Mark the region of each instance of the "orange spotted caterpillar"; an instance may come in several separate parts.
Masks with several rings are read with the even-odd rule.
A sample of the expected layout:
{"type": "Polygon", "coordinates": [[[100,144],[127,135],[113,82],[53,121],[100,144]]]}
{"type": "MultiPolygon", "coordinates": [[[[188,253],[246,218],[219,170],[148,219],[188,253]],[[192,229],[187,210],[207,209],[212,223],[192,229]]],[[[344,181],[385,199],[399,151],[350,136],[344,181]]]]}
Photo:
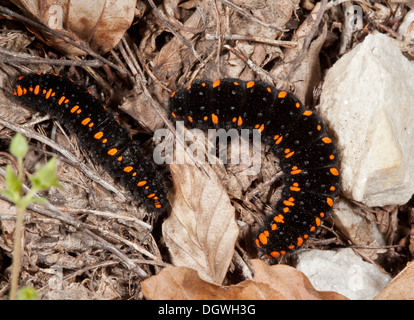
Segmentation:
{"type": "Polygon", "coordinates": [[[21,76],[15,83],[13,89],[14,94],[22,104],[29,108],[49,114],[56,118],[72,131],[76,133],[81,145],[85,148],[91,150],[96,162],[104,166],[107,171],[115,178],[119,178],[121,183],[140,201],[144,204],[148,211],[159,212],[165,208],[168,202],[167,197],[167,190],[161,176],[152,160],[144,155],[141,149],[132,139],[128,131],[116,121],[112,114],[108,112],[102,102],[96,98],[83,86],[66,77],[55,74],[32,74],[25,76],[21,76]]]}
{"type": "Polygon", "coordinates": [[[338,153],[334,143],[328,136],[320,117],[306,107],[292,94],[286,91],[281,91],[265,83],[256,81],[244,81],[230,78],[213,81],[196,81],[191,86],[172,93],[169,103],[169,117],[173,122],[183,121],[186,126],[191,128],[210,129],[229,128],[259,130],[262,140],[279,159],[281,169],[284,173],[282,194],[274,209],[274,213],[266,216],[264,224],[258,232],[255,243],[267,257],[277,258],[301,246],[328,216],[333,206],[334,200],[340,191],[340,176],[338,168],[338,153]]]}

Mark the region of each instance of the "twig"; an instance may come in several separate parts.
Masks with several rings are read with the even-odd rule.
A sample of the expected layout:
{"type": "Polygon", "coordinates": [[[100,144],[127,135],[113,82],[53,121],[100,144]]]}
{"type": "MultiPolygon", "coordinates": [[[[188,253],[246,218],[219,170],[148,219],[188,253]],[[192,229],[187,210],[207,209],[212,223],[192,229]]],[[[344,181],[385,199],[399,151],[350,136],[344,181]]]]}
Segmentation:
{"type": "MultiPolygon", "coordinates": [[[[278,46],[290,48],[294,48],[297,47],[298,43],[292,41],[274,40],[266,38],[253,36],[249,35],[229,34],[228,34],[224,36],[225,41],[226,40],[240,40],[245,41],[262,43],[274,46],[278,46]]],[[[216,40],[220,38],[216,35],[207,33],[205,36],[206,40],[216,40]]]]}
{"type": "Polygon", "coordinates": [[[251,60],[244,55],[244,54],[232,47],[228,45],[224,45],[223,47],[227,49],[237,56],[240,59],[250,68],[257,74],[267,79],[271,79],[272,81],[276,82],[280,81],[280,79],[275,77],[265,70],[258,66],[251,60]]]}
{"type": "Polygon", "coordinates": [[[47,59],[19,52],[14,51],[9,49],[0,47],[0,53],[6,56],[0,56],[0,61],[4,63],[17,63],[38,64],[53,65],[76,66],[82,66],[99,67],[104,66],[102,62],[98,60],[71,60],[51,59],[47,59]]]}
{"type": "Polygon", "coordinates": [[[282,29],[280,28],[267,23],[260,20],[233,3],[227,0],[218,0],[221,2],[226,5],[230,7],[239,13],[245,16],[259,24],[265,27],[270,28],[281,32],[285,32],[289,30],[286,29],[282,29]]]}

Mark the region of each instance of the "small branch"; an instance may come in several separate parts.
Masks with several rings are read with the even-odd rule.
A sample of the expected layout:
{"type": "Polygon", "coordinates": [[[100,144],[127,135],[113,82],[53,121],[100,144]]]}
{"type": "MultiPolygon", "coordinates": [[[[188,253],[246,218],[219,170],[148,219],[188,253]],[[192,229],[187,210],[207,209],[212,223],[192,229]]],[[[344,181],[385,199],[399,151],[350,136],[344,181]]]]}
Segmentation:
{"type": "MultiPolygon", "coordinates": [[[[248,35],[230,34],[231,35],[226,35],[224,36],[224,40],[238,40],[255,42],[262,43],[274,46],[278,46],[290,48],[294,48],[297,47],[298,43],[292,41],[274,40],[261,37],[257,37],[248,35]]],[[[207,33],[205,36],[206,40],[216,40],[220,38],[216,35],[207,33]]]]}
{"type": "Polygon", "coordinates": [[[0,61],[4,63],[14,63],[37,64],[53,65],[76,66],[80,66],[101,67],[105,64],[98,60],[73,60],[51,59],[47,59],[23,53],[18,52],[5,48],[0,47],[0,54],[4,54],[6,56],[0,56],[0,61]]]}
{"type": "Polygon", "coordinates": [[[289,30],[285,29],[282,29],[280,28],[267,23],[260,20],[233,3],[227,0],[218,0],[221,2],[226,5],[230,7],[237,12],[245,16],[255,22],[265,27],[273,29],[281,32],[285,32],[289,30]]]}
{"type": "Polygon", "coordinates": [[[224,45],[223,47],[227,49],[237,56],[240,59],[250,68],[257,74],[267,79],[271,79],[271,81],[277,82],[281,80],[275,77],[265,70],[254,63],[251,59],[247,58],[244,54],[232,47],[228,45],[224,45]]]}

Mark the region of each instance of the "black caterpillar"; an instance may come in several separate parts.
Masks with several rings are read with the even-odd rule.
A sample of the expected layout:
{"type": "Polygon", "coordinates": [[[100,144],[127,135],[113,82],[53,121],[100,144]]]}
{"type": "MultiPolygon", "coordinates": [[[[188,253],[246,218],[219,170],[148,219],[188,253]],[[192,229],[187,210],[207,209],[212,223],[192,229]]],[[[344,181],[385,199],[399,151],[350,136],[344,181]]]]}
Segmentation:
{"type": "Polygon", "coordinates": [[[214,82],[206,81],[197,81],[187,88],[174,92],[169,100],[169,115],[172,121],[184,121],[185,125],[191,128],[209,129],[231,128],[259,130],[263,141],[280,160],[280,165],[284,175],[284,185],[281,198],[274,209],[274,214],[267,217],[256,238],[256,244],[267,256],[276,258],[300,246],[328,215],[340,190],[340,178],[338,168],[338,152],[333,142],[327,135],[321,119],[312,111],[304,107],[300,101],[291,93],[279,90],[265,83],[253,81],[244,81],[237,79],[222,79],[214,82]]]}
{"type": "MultiPolygon", "coordinates": [[[[338,168],[338,155],[334,144],[326,133],[321,120],[314,112],[305,108],[295,96],[288,92],[279,90],[262,82],[251,81],[247,82],[237,79],[224,79],[213,82],[207,81],[197,81],[191,86],[173,93],[169,101],[170,117],[173,121],[183,120],[187,126],[204,129],[213,128],[231,128],[259,130],[263,140],[280,160],[280,165],[284,173],[284,186],[281,198],[276,205],[273,215],[268,216],[256,239],[257,246],[268,256],[277,257],[300,246],[328,215],[332,208],[334,199],[340,190],[340,180],[338,168]]],[[[104,166],[114,178],[121,178],[121,183],[143,202],[150,211],[160,211],[168,204],[164,183],[153,162],[144,156],[138,145],[134,143],[128,132],[105,110],[105,106],[84,87],[63,76],[47,74],[32,74],[18,78],[14,86],[14,93],[24,105],[30,108],[51,114],[77,134],[82,146],[91,150],[96,161],[104,166]]]]}
{"type": "Polygon", "coordinates": [[[164,209],[168,203],[167,196],[167,191],[162,178],[152,161],[144,155],[141,149],[132,139],[127,130],[118,123],[111,113],[107,112],[102,102],[93,96],[89,90],[70,79],[56,74],[31,74],[17,79],[13,89],[14,93],[22,104],[30,108],[52,115],[64,124],[72,131],[76,133],[82,146],[91,151],[97,163],[103,165],[113,178],[120,178],[121,183],[139,200],[146,206],[147,210],[152,212],[164,209]]]}

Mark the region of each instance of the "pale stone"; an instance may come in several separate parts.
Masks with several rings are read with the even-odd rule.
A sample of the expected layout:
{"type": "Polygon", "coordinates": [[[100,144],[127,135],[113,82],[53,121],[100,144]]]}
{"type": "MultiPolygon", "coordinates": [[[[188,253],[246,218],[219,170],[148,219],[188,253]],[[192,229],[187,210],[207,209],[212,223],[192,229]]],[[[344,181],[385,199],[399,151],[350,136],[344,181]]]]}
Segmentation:
{"type": "Polygon", "coordinates": [[[349,53],[340,58],[328,72],[323,86],[320,105],[317,109],[337,137],[340,154],[342,185],[344,195],[369,206],[382,206],[392,204],[400,205],[406,203],[414,192],[414,132],[413,128],[414,118],[414,63],[405,58],[393,40],[385,35],[377,33],[369,36],[349,53]]]}
{"type": "Polygon", "coordinates": [[[296,268],[301,271],[308,277],[315,289],[322,291],[333,291],[341,294],[352,300],[373,299],[392,278],[381,271],[374,265],[366,262],[360,257],[354,253],[352,249],[348,248],[336,251],[330,250],[312,250],[303,252],[298,255],[298,263],[296,268]]]}
{"type": "Polygon", "coordinates": [[[385,249],[381,250],[376,248],[386,245],[384,235],[380,233],[378,226],[375,222],[371,221],[362,215],[358,213],[358,208],[353,206],[348,202],[341,199],[335,206],[332,215],[335,226],[352,244],[369,248],[370,247],[374,247],[377,249],[372,249],[358,250],[364,251],[364,255],[369,255],[372,260],[376,259],[378,253],[382,253],[386,251],[385,249]]]}
{"type": "MultiPolygon", "coordinates": [[[[404,19],[399,28],[398,31],[401,35],[405,37],[408,36],[407,32],[409,27],[412,22],[414,22],[414,9],[412,9],[405,15],[404,19]]],[[[414,33],[411,33],[411,41],[414,37],[414,33]]]]}

